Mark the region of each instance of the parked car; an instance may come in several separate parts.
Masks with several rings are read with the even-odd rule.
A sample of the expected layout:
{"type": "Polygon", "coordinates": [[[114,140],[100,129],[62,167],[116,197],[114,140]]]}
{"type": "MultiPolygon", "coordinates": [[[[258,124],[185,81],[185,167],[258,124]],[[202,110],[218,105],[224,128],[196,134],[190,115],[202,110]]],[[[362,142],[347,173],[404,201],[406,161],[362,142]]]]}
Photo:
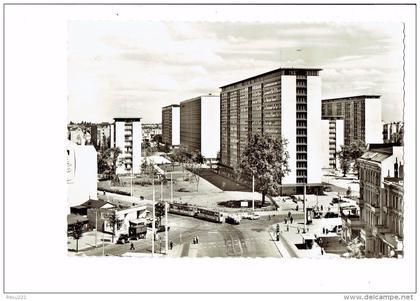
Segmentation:
{"type": "Polygon", "coordinates": [[[178,192],[188,192],[190,191],[185,188],[180,188],[179,187],[178,192]]]}
{"type": "Polygon", "coordinates": [[[129,242],[129,235],[127,234],[120,234],[116,243],[119,244],[124,244],[129,242]]]}
{"type": "Polygon", "coordinates": [[[335,197],[334,197],[330,203],[331,206],[332,204],[332,206],[336,204],[347,203],[348,203],[348,201],[341,198],[335,197]]]}
{"type": "Polygon", "coordinates": [[[334,212],[327,212],[324,216],[324,218],[338,218],[339,216],[339,214],[334,212]]]}
{"type": "Polygon", "coordinates": [[[332,187],[330,186],[324,186],[323,189],[324,192],[332,192],[332,187]]]}

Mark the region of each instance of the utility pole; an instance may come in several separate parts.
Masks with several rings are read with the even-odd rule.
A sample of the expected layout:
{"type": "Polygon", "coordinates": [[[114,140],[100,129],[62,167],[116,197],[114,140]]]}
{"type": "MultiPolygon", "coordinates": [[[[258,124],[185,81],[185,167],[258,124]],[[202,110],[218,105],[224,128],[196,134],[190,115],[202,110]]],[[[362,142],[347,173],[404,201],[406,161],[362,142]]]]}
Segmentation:
{"type": "Polygon", "coordinates": [[[97,209],[95,212],[95,249],[97,246],[97,209]]]}
{"type": "Polygon", "coordinates": [[[131,167],[130,185],[131,183],[130,188],[130,196],[133,196],[133,170],[131,167]]]}
{"type": "Polygon", "coordinates": [[[168,210],[167,206],[168,208],[168,204],[169,203],[165,202],[165,254],[168,254],[168,210]]]}
{"type": "Polygon", "coordinates": [[[154,179],[154,175],[152,181],[153,186],[152,199],[152,258],[154,255],[155,249],[154,251],[155,243],[155,192],[154,179]]]}
{"type": "Polygon", "coordinates": [[[255,201],[255,197],[254,194],[255,190],[254,185],[255,185],[254,174],[252,176],[252,209],[254,212],[255,208],[255,204],[254,206],[255,201]]]}

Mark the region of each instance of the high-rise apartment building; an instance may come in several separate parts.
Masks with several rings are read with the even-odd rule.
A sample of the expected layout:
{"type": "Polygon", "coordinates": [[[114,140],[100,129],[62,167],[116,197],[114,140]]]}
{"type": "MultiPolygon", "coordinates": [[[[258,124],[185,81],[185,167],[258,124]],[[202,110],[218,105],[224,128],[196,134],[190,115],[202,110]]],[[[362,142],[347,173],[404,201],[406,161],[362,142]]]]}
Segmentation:
{"type": "Polygon", "coordinates": [[[206,160],[216,160],[220,145],[220,97],[215,95],[209,95],[205,96],[201,96],[180,102],[180,144],[185,147],[189,152],[199,151],[206,160]]]}
{"type": "Polygon", "coordinates": [[[140,173],[141,157],[141,118],[114,118],[114,123],[111,132],[111,141],[113,147],[117,147],[122,151],[117,161],[117,174],[136,174],[140,173]]]}
{"type": "Polygon", "coordinates": [[[179,146],[180,142],[180,106],[174,104],[162,108],[162,142],[168,145],[173,146],[179,146]]]}
{"type": "Polygon", "coordinates": [[[280,68],[221,87],[221,137],[220,142],[221,154],[220,163],[227,169],[233,169],[239,165],[242,152],[247,144],[250,135],[265,132],[276,138],[285,138],[288,142],[287,149],[290,157],[288,162],[291,172],[282,180],[282,184],[311,183],[321,183],[321,161],[319,157],[321,152],[320,134],[321,120],[321,79],[318,72],[322,69],[298,68],[280,68]]]}
{"type": "Polygon", "coordinates": [[[374,95],[362,95],[357,96],[329,99],[322,100],[322,119],[332,119],[330,120],[340,119],[344,119],[344,144],[349,145],[356,140],[360,140],[366,143],[382,143],[381,101],[380,96],[374,95]]]}
{"type": "MultiPolygon", "coordinates": [[[[389,234],[395,232],[397,236],[402,237],[402,190],[397,198],[390,199],[389,187],[385,187],[388,183],[390,178],[401,178],[403,174],[403,147],[399,145],[385,144],[372,144],[364,154],[358,159],[359,167],[360,191],[359,204],[361,212],[360,219],[362,222],[362,228],[360,231],[360,237],[365,247],[365,257],[372,257],[383,256],[385,251],[384,239],[389,238],[389,234]]],[[[398,244],[395,246],[400,252],[398,244]]],[[[397,187],[397,195],[400,188],[397,187]]]]}

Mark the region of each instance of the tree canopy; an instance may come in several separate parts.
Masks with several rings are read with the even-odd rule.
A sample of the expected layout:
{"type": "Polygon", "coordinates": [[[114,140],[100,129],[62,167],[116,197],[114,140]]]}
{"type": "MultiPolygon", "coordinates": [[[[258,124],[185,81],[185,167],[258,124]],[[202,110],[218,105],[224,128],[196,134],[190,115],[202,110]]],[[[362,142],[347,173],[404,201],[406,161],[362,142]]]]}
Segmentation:
{"type": "Polygon", "coordinates": [[[280,193],[281,189],[282,180],[290,171],[288,164],[289,155],[287,149],[287,140],[282,138],[276,139],[267,134],[264,133],[251,136],[242,154],[240,163],[238,167],[239,176],[248,181],[252,181],[252,177],[254,174],[255,182],[255,189],[262,194],[262,204],[264,204],[266,195],[277,195],[280,193]]]}

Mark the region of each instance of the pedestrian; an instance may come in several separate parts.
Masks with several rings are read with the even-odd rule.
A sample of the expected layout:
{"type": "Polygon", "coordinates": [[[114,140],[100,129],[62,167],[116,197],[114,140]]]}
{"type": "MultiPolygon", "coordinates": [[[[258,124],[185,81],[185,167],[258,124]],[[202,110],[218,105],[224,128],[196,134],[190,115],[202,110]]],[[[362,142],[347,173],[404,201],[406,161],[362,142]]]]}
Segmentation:
{"type": "Polygon", "coordinates": [[[173,241],[170,241],[170,250],[174,249],[173,248],[173,241]]]}
{"type": "Polygon", "coordinates": [[[289,210],[288,214],[288,218],[292,217],[291,216],[291,212],[289,210]]]}
{"type": "Polygon", "coordinates": [[[297,228],[297,232],[299,235],[300,231],[300,227],[297,228]]]}
{"type": "Polygon", "coordinates": [[[135,250],[135,248],[133,242],[131,242],[130,249],[131,250],[135,250]]]}
{"type": "Polygon", "coordinates": [[[290,219],[290,223],[293,223],[293,217],[291,215],[290,219]]]}
{"type": "Polygon", "coordinates": [[[323,205],[321,205],[321,211],[323,211],[323,205]]]}
{"type": "Polygon", "coordinates": [[[322,228],[322,233],[325,234],[325,227],[322,228]]]}
{"type": "Polygon", "coordinates": [[[196,237],[194,235],[193,240],[193,244],[196,244],[196,237]]]}
{"type": "Polygon", "coordinates": [[[299,207],[300,206],[296,205],[296,211],[298,211],[299,207]]]}
{"type": "Polygon", "coordinates": [[[196,236],[196,241],[197,245],[199,242],[199,238],[200,237],[196,236]]]}
{"type": "Polygon", "coordinates": [[[287,228],[287,232],[289,232],[289,226],[288,224],[286,230],[287,228]]]}
{"type": "Polygon", "coordinates": [[[325,254],[324,253],[324,251],[322,247],[321,249],[321,255],[325,254]]]}

